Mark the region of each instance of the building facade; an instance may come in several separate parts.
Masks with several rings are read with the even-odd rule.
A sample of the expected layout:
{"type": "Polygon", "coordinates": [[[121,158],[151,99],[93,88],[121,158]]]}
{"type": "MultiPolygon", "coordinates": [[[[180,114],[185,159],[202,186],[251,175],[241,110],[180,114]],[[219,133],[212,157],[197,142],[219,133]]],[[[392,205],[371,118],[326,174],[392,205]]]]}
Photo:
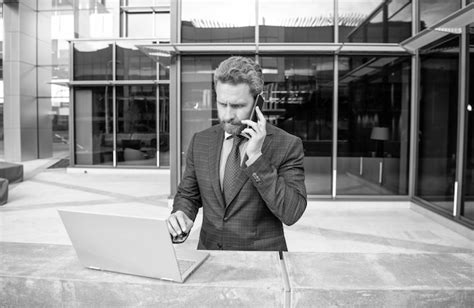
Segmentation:
{"type": "Polygon", "coordinates": [[[263,110],[269,122],[301,138],[306,152],[304,162],[308,194],[313,198],[347,200],[411,200],[471,228],[474,224],[474,139],[472,90],[473,0],[298,0],[250,0],[228,1],[206,0],[93,0],[4,1],[2,9],[4,33],[2,49],[4,91],[0,105],[3,121],[0,126],[0,154],[5,160],[22,161],[66,153],[75,167],[138,168],[170,168],[171,194],[175,193],[184,167],[186,149],[193,134],[218,123],[212,72],[222,60],[232,55],[243,55],[255,58],[263,66],[265,104],[263,110]]]}

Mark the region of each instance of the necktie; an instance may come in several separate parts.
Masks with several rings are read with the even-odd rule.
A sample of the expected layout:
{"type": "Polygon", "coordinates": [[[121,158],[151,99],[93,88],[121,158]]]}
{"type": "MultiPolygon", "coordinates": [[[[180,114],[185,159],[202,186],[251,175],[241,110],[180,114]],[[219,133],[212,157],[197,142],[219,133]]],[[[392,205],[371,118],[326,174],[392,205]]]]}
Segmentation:
{"type": "Polygon", "coordinates": [[[226,162],[224,176],[223,187],[224,197],[227,206],[230,202],[229,198],[230,199],[232,194],[232,190],[235,188],[235,184],[238,176],[240,172],[240,153],[239,146],[241,142],[242,142],[244,138],[240,136],[233,136],[233,145],[229,155],[226,162]]]}

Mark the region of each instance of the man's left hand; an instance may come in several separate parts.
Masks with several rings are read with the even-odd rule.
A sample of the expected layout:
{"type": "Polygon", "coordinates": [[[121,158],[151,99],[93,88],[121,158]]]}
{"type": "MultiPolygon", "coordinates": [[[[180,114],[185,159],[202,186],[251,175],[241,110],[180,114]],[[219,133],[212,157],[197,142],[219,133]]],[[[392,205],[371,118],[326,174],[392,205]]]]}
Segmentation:
{"type": "Polygon", "coordinates": [[[258,115],[258,121],[257,123],[250,120],[242,120],[241,122],[249,126],[249,127],[242,130],[242,135],[249,139],[247,146],[246,151],[247,156],[251,159],[256,156],[261,155],[261,152],[265,137],[266,137],[266,120],[259,107],[256,107],[257,117],[258,115]]]}

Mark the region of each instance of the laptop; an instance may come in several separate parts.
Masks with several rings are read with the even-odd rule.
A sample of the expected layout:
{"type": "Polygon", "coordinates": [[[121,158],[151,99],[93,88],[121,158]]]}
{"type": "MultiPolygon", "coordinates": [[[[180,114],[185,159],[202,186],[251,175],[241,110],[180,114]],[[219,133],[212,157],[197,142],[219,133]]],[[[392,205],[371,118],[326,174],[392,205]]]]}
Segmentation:
{"type": "Polygon", "coordinates": [[[194,271],[205,261],[209,254],[205,252],[190,250],[175,250],[167,226],[166,220],[153,219],[140,217],[134,217],[64,210],[58,210],[60,216],[81,264],[87,268],[128,274],[167,280],[183,283],[190,275],[194,271]]]}

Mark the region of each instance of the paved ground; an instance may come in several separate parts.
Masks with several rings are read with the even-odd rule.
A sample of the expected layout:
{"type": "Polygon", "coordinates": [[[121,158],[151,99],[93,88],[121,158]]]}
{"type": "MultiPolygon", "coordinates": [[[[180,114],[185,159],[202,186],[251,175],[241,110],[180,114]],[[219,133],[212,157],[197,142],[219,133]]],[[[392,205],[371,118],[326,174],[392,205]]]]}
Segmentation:
{"type": "MultiPolygon", "coordinates": [[[[425,287],[439,295],[439,290],[446,290],[447,285],[460,292],[462,299],[455,299],[453,303],[472,303],[471,296],[474,291],[474,242],[413,209],[409,202],[352,202],[310,201],[302,219],[292,227],[286,228],[286,235],[290,252],[301,252],[299,264],[319,262],[305,259],[305,252],[317,253],[318,260],[332,260],[338,264],[345,264],[344,268],[336,266],[320,274],[339,278],[328,287],[337,290],[344,288],[347,278],[345,272],[355,260],[364,260],[354,264],[354,270],[363,273],[365,268],[393,281],[394,290],[403,289],[403,280],[407,289],[419,289],[418,282],[424,279],[425,287]],[[443,284],[437,285],[433,277],[441,277],[443,284]],[[415,273],[412,280],[401,279],[415,273]],[[391,266],[380,266],[388,261],[391,266]]],[[[25,181],[10,186],[9,202],[0,209],[0,242],[6,245],[10,243],[35,244],[52,244],[71,245],[57,213],[57,209],[70,209],[160,218],[166,218],[169,213],[169,172],[163,169],[153,173],[136,171],[96,173],[92,168],[86,173],[69,173],[64,169],[46,169],[56,160],[38,160],[24,163],[25,181]]],[[[189,240],[183,245],[192,248],[196,248],[201,217],[199,215],[189,240]]],[[[319,283],[309,280],[321,291],[319,283]]],[[[377,283],[371,282],[369,286],[377,287],[377,283]]]]}
{"type": "MultiPolygon", "coordinates": [[[[168,217],[169,175],[168,170],[161,170],[151,174],[146,174],[109,172],[108,174],[97,174],[90,170],[86,173],[67,173],[65,169],[47,169],[55,160],[37,160],[24,163],[25,179],[22,183],[10,185],[9,203],[0,208],[0,241],[30,243],[70,244],[56,210],[62,208],[164,218],[168,217]]],[[[393,253],[428,253],[473,251],[473,242],[430,219],[412,210],[408,202],[348,202],[310,201],[307,210],[299,222],[286,230],[290,251],[393,253]]],[[[195,248],[201,218],[198,217],[194,231],[187,245],[195,248]]]]}

